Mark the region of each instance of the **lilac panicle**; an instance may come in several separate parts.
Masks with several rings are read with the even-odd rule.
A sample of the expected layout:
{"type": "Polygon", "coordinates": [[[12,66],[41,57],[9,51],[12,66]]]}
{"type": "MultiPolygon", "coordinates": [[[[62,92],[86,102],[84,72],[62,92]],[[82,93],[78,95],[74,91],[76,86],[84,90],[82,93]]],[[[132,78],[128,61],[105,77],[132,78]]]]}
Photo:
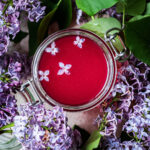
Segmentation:
{"type": "MultiPolygon", "coordinates": [[[[131,136],[133,140],[133,143],[129,142],[125,142],[120,144],[119,141],[113,143],[108,146],[108,149],[116,149],[111,146],[111,145],[115,144],[117,148],[119,146],[123,149],[135,149],[139,146],[139,150],[140,149],[147,149],[150,145],[150,85],[150,67],[145,64],[137,59],[132,55],[126,63],[122,64],[118,70],[118,74],[116,84],[109,97],[102,106],[103,106],[103,110],[104,114],[109,114],[107,115],[111,117],[106,117],[105,127],[100,133],[106,138],[113,137],[115,141],[116,140],[117,140],[116,134],[118,125],[122,122],[122,126],[123,126],[121,129],[131,136]],[[134,148],[132,148],[131,144],[136,144],[134,148]],[[126,148],[125,145],[129,145],[126,148]],[[140,147],[139,144],[141,145],[140,147]]],[[[98,116],[97,121],[99,125],[100,126],[102,122],[103,118],[100,116],[98,116]]]]}
{"type": "Polygon", "coordinates": [[[0,56],[1,56],[6,52],[7,52],[8,47],[9,43],[9,37],[4,33],[0,33],[0,56]]]}
{"type": "Polygon", "coordinates": [[[44,149],[42,150],[49,148],[53,150],[76,150],[78,146],[79,143],[80,145],[80,136],[79,132],[75,131],[74,131],[68,126],[66,118],[62,108],[58,107],[54,107],[53,110],[46,110],[43,105],[39,104],[35,106],[31,106],[30,104],[28,104],[20,106],[19,110],[20,114],[14,118],[15,127],[14,125],[13,130],[13,131],[18,140],[19,140],[26,149],[35,150],[39,150],[44,149]]]}
{"type": "Polygon", "coordinates": [[[0,127],[1,127],[8,124],[12,122],[14,117],[15,117],[16,114],[17,116],[17,108],[16,101],[15,97],[10,95],[11,94],[0,93],[0,127]]]}
{"type": "Polygon", "coordinates": [[[21,11],[22,11],[22,10],[27,12],[28,14],[28,18],[31,22],[35,22],[33,21],[37,22],[44,16],[46,7],[44,5],[42,8],[41,3],[39,0],[26,0],[28,1],[20,0],[13,0],[13,3],[16,10],[21,11]]]}
{"type": "Polygon", "coordinates": [[[44,16],[46,7],[45,6],[41,6],[41,2],[38,0],[12,0],[12,2],[10,5],[10,1],[5,1],[7,2],[1,1],[0,4],[0,56],[2,56],[6,51],[7,53],[8,46],[10,41],[10,37],[12,37],[12,39],[14,39],[16,35],[20,30],[20,20],[19,22],[20,13],[21,11],[25,11],[28,13],[28,17],[29,21],[34,22],[34,21],[37,22],[44,16]],[[8,8],[7,6],[8,4],[8,8]]]}
{"type": "MultiPolygon", "coordinates": [[[[135,138],[135,140],[140,141],[148,141],[146,142],[150,144],[150,129],[149,131],[150,127],[150,99],[146,98],[144,102],[140,104],[135,105],[133,108],[133,111],[134,112],[130,113],[129,120],[125,123],[124,127],[123,127],[126,132],[130,134],[131,132],[135,138]]],[[[145,145],[144,142],[143,144],[145,145]]]]}
{"type": "Polygon", "coordinates": [[[138,143],[134,141],[125,141],[121,142],[121,141],[112,137],[106,137],[108,138],[104,138],[101,143],[102,143],[101,146],[101,150],[146,150],[142,145],[141,143],[138,143]]]}
{"type": "Polygon", "coordinates": [[[27,58],[28,57],[24,54],[21,54],[17,52],[12,53],[14,54],[6,54],[0,57],[0,93],[2,92],[9,93],[11,91],[15,92],[20,86],[22,82],[22,79],[24,79],[28,76],[30,75],[31,70],[30,68],[31,60],[27,58]]]}

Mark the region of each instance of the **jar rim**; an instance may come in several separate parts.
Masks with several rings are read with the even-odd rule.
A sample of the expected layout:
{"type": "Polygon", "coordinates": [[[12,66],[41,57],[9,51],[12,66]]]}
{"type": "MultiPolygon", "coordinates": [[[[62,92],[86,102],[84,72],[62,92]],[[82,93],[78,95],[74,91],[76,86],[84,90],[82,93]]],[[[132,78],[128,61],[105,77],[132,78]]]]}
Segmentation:
{"type": "Polygon", "coordinates": [[[102,38],[98,36],[94,33],[90,31],[84,29],[70,28],[72,29],[67,29],[56,32],[48,36],[39,46],[33,58],[32,65],[32,71],[33,83],[35,87],[36,92],[39,98],[46,101],[51,105],[54,106],[54,105],[58,105],[64,108],[65,110],[70,111],[79,111],[88,110],[94,107],[103,102],[110,93],[114,85],[116,80],[117,68],[115,58],[113,53],[111,49],[108,45],[102,38]],[[46,93],[41,84],[38,77],[38,67],[40,59],[46,47],[55,40],[59,38],[68,35],[82,35],[86,36],[91,39],[95,41],[104,51],[105,55],[105,57],[109,57],[107,59],[107,67],[108,71],[106,80],[104,85],[98,96],[94,98],[95,99],[88,102],[88,103],[77,106],[74,106],[62,104],[58,102],[53,99],[46,93]]]}

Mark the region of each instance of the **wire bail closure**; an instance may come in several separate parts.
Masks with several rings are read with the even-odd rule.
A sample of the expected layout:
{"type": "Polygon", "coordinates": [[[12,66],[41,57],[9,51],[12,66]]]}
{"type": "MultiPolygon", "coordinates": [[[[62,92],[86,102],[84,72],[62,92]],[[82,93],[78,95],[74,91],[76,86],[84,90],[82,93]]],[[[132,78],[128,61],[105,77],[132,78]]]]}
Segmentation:
{"type": "Polygon", "coordinates": [[[125,61],[130,57],[131,53],[127,47],[125,45],[123,40],[121,36],[123,32],[123,29],[117,28],[113,28],[111,29],[110,29],[104,34],[104,38],[105,42],[108,42],[112,50],[114,51],[115,55],[115,60],[117,60],[121,62],[124,62],[125,61]],[[123,49],[120,53],[114,45],[113,43],[116,42],[115,38],[118,37],[119,40],[123,48],[123,49]],[[111,34],[109,33],[113,31],[119,31],[113,34],[111,34]]]}
{"type": "Polygon", "coordinates": [[[33,84],[32,83],[33,81],[32,77],[31,79],[26,81],[25,83],[21,85],[20,91],[22,95],[26,100],[26,101],[31,103],[33,105],[40,104],[38,103],[43,103],[43,102],[39,96],[38,95],[37,93],[36,95],[36,90],[33,84]],[[33,96],[32,92],[29,90],[32,90],[34,92],[37,98],[35,98],[35,96],[33,96]],[[31,89],[29,89],[30,86],[31,89]]]}

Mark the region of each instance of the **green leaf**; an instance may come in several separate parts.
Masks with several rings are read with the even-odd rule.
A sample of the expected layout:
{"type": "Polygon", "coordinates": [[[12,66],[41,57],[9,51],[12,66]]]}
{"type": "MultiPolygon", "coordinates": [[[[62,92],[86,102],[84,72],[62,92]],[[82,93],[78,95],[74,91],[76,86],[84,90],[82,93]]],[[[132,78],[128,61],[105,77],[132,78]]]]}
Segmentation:
{"type": "Polygon", "coordinates": [[[57,22],[58,20],[59,28],[62,29],[67,28],[70,24],[72,20],[72,1],[70,0],[62,0],[62,1],[58,8],[57,13],[57,22]]]}
{"type": "Polygon", "coordinates": [[[94,15],[101,10],[104,9],[108,8],[116,4],[119,0],[76,0],[77,7],[86,13],[90,16],[93,16],[94,15]]]}
{"type": "Polygon", "coordinates": [[[102,136],[99,131],[93,131],[93,132],[86,143],[85,144],[83,148],[85,150],[92,150],[99,147],[99,144],[102,136]]]}
{"type": "Polygon", "coordinates": [[[8,124],[0,128],[0,132],[1,131],[5,129],[10,128],[14,126],[14,123],[9,123],[11,124],[8,124]]]}
{"type": "Polygon", "coordinates": [[[22,41],[28,34],[27,32],[20,31],[16,36],[14,39],[11,40],[15,43],[18,43],[22,41]]]}
{"type": "Polygon", "coordinates": [[[37,35],[38,39],[37,37],[38,40],[38,43],[41,43],[43,40],[44,39],[49,27],[49,25],[51,21],[52,20],[55,13],[58,8],[58,7],[62,0],[59,0],[57,4],[54,9],[49,12],[42,20],[39,26],[37,35]]]}
{"type": "Polygon", "coordinates": [[[128,47],[138,59],[150,65],[150,37],[149,39],[150,33],[150,29],[149,31],[150,23],[150,15],[146,16],[138,16],[129,21],[126,26],[125,31],[126,44],[128,47]]]}
{"type": "Polygon", "coordinates": [[[121,13],[122,11],[123,13],[123,9],[125,9],[125,13],[129,15],[134,16],[142,14],[144,12],[146,4],[146,0],[120,0],[117,5],[117,12],[121,13]]]}
{"type": "MultiPolygon", "coordinates": [[[[86,29],[92,31],[98,35],[103,37],[107,30],[108,31],[109,29],[116,28],[121,28],[121,24],[120,23],[117,19],[111,17],[109,18],[99,18],[91,21],[87,23],[82,25],[81,27],[82,29],[86,29]]],[[[116,31],[114,31],[110,33],[112,33],[112,34],[116,31]]]]}
{"type": "Polygon", "coordinates": [[[148,3],[147,3],[145,15],[150,15],[150,2],[148,3]]]}
{"type": "Polygon", "coordinates": [[[29,56],[32,56],[35,52],[38,46],[37,36],[38,26],[39,28],[39,23],[29,22],[28,22],[29,36],[29,56]]]}
{"type": "MultiPolygon", "coordinates": [[[[111,17],[109,18],[101,18],[93,20],[87,23],[82,25],[81,27],[82,29],[86,29],[93,32],[102,38],[104,38],[104,34],[110,29],[115,28],[120,28],[121,30],[121,25],[119,21],[116,19],[111,17]]],[[[115,40],[115,42],[113,43],[116,48],[120,51],[124,50],[123,49],[123,47],[118,37],[116,37],[115,40]]],[[[112,31],[111,34],[115,33],[117,31],[112,31]]]]}
{"type": "Polygon", "coordinates": [[[0,150],[19,150],[23,147],[21,145],[16,138],[17,137],[13,137],[13,139],[10,135],[10,138],[8,134],[6,137],[6,134],[2,134],[1,136],[0,134],[0,150]],[[5,138],[5,143],[4,141],[5,138]]]}

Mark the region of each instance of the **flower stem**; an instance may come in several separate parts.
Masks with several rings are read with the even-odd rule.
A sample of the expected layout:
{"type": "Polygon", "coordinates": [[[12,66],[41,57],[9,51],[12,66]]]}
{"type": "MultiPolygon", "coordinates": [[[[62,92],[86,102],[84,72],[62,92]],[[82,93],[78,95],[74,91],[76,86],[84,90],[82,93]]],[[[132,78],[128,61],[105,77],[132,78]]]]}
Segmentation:
{"type": "Polygon", "coordinates": [[[0,128],[0,131],[4,130],[4,129],[13,127],[14,125],[14,123],[10,123],[10,124],[4,126],[0,128]]]}
{"type": "Polygon", "coordinates": [[[125,6],[123,9],[123,13],[122,24],[122,28],[124,28],[125,24],[125,6]]]}
{"type": "Polygon", "coordinates": [[[91,16],[91,19],[94,20],[95,20],[94,16],[91,16]]]}
{"type": "Polygon", "coordinates": [[[12,130],[2,130],[1,132],[0,130],[0,134],[7,133],[12,133],[12,130]]]}
{"type": "Polygon", "coordinates": [[[11,6],[13,3],[13,1],[11,0],[9,0],[6,4],[3,10],[3,11],[2,15],[4,15],[10,4],[11,6]]]}
{"type": "Polygon", "coordinates": [[[106,118],[108,114],[109,113],[105,113],[103,119],[102,118],[102,123],[100,124],[99,131],[102,131],[104,129],[106,122],[106,118]]]}

